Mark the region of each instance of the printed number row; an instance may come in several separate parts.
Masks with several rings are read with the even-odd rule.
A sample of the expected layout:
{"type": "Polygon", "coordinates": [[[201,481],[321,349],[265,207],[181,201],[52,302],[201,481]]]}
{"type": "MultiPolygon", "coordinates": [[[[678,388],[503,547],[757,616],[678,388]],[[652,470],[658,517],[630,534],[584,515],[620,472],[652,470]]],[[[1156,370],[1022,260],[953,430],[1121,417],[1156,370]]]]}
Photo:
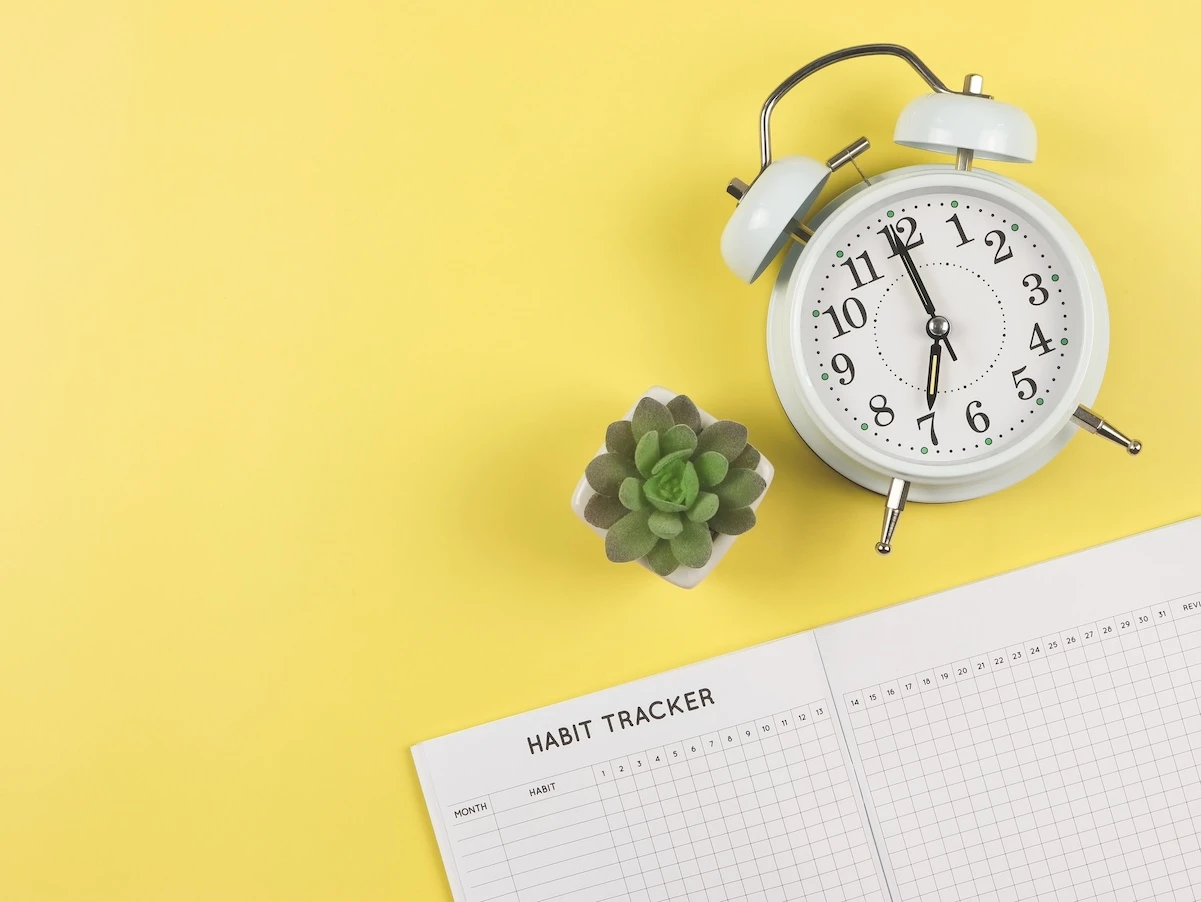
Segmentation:
{"type": "Polygon", "coordinates": [[[972,679],[983,674],[1021,666],[1046,657],[1105,642],[1131,632],[1154,627],[1172,620],[1171,608],[1166,605],[1160,605],[1089,624],[909,676],[878,686],[846,694],[845,699],[847,710],[852,713],[886,702],[962,680],[972,679]]]}
{"type": "Polygon", "coordinates": [[[775,735],[797,732],[813,732],[813,739],[816,735],[812,728],[830,719],[828,703],[823,700],[766,718],[632,755],[596,765],[593,769],[597,780],[602,782],[712,754],[724,753],[728,749],[739,749],[775,735]]]}

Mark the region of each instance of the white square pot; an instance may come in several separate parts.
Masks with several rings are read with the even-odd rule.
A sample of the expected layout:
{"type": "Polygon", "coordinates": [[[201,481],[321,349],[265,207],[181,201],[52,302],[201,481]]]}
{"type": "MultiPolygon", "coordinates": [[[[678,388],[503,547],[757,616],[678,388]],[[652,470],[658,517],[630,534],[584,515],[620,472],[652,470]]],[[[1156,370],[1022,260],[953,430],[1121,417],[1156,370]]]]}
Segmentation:
{"type": "MultiPolygon", "coordinates": [[[[662,578],[676,586],[687,589],[695,587],[712,571],[739,537],[720,534],[713,540],[713,552],[707,564],[702,568],[691,568],[681,565],[671,574],[662,578]]],[[[586,505],[595,493],[584,476],[581,476],[571,499],[572,509],[579,518],[599,536],[604,537],[608,531],[588,524],[584,517],[586,505]]],[[[755,471],[764,479],[766,486],[764,491],[750,506],[753,511],[758,508],[770,487],[774,474],[774,468],[760,450],[760,459],[755,471]]],[[[622,418],[630,420],[638,402],[644,397],[649,397],[665,404],[678,394],[660,386],[653,386],[637,399],[622,418]]],[[[698,407],[703,429],[716,422],[716,418],[698,407]]],[[[603,442],[594,456],[599,456],[607,451],[603,442]]],[[[644,559],[640,559],[638,563],[650,570],[644,559]]]]}

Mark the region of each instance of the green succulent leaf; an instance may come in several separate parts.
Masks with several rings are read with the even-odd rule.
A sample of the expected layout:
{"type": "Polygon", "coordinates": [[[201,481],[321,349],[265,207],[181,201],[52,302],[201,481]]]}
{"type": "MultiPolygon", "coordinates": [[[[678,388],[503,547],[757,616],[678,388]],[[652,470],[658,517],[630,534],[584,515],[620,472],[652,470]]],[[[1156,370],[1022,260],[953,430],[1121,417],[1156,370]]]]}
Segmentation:
{"type": "Polygon", "coordinates": [[[696,457],[695,466],[702,486],[711,487],[718,485],[725,479],[730,466],[729,461],[720,453],[716,451],[707,451],[696,457]]]}
{"type": "Polygon", "coordinates": [[[642,435],[638,442],[634,457],[635,464],[639,472],[645,477],[650,477],[653,468],[660,458],[660,433],[656,430],[651,430],[642,435]]]}
{"type": "Polygon", "coordinates": [[[712,553],[712,538],[707,524],[685,520],[680,534],[670,540],[671,550],[678,561],[685,566],[696,568],[702,567],[707,564],[712,553]]]}
{"type": "Polygon", "coordinates": [[[729,509],[722,505],[706,525],[720,534],[735,536],[740,535],[750,530],[756,523],[756,513],[748,507],[729,509]]]}
{"type": "Polygon", "coordinates": [[[684,484],[687,469],[691,468],[691,464],[677,458],[667,462],[664,466],[658,467],[651,477],[644,483],[643,490],[646,497],[656,509],[667,512],[687,510],[689,502],[684,484]]]}
{"type": "Polygon", "coordinates": [[[652,469],[652,475],[656,474],[677,461],[686,461],[690,458],[692,451],[688,449],[683,449],[666,455],[659,460],[652,469]]]}
{"type": "Polygon", "coordinates": [[[712,450],[722,454],[729,461],[735,460],[745,449],[747,442],[747,430],[745,426],[736,422],[723,420],[714,423],[703,430],[698,437],[697,452],[702,453],[712,450]]]}
{"type": "Polygon", "coordinates": [[[662,576],[668,576],[678,568],[679,563],[671,549],[670,542],[661,539],[647,555],[647,561],[653,571],[662,576]]]}
{"type": "Polygon", "coordinates": [[[654,546],[658,540],[648,527],[649,512],[645,510],[629,512],[612,526],[606,534],[606,555],[611,562],[621,563],[633,561],[646,555],[654,546]]]}
{"type": "Polygon", "coordinates": [[[609,424],[606,431],[605,444],[607,451],[620,454],[632,458],[635,452],[636,444],[633,434],[632,424],[627,420],[620,420],[609,424]]]}
{"type": "Polygon", "coordinates": [[[669,501],[655,494],[648,482],[644,487],[644,495],[652,507],[660,511],[669,512],[683,512],[688,508],[682,503],[669,501]]]}
{"type": "Polygon", "coordinates": [[[734,468],[730,470],[725,480],[713,489],[720,499],[723,508],[744,508],[758,498],[766,488],[766,481],[754,471],[734,468]]]}
{"type": "Polygon", "coordinates": [[[688,519],[697,522],[706,522],[712,518],[719,508],[719,499],[717,495],[707,492],[699,492],[696,501],[689,509],[687,513],[688,519]]]}
{"type": "Polygon", "coordinates": [[[683,450],[687,450],[691,454],[697,444],[697,434],[686,424],[677,424],[667,431],[662,438],[661,445],[663,454],[669,454],[683,450]]]}
{"type": "Polygon", "coordinates": [[[689,426],[695,434],[699,434],[702,428],[699,410],[687,395],[678,395],[666,404],[676,423],[689,426]]]}
{"type": "Polygon", "coordinates": [[[700,488],[699,479],[695,468],[691,462],[684,464],[684,474],[681,480],[681,484],[684,492],[684,503],[687,508],[692,506],[695,502],[698,496],[700,488]]]}
{"type": "Polygon", "coordinates": [[[664,539],[670,539],[682,532],[683,526],[679,513],[654,510],[648,518],[648,528],[658,537],[664,539]]]}
{"type": "Polygon", "coordinates": [[[643,435],[653,430],[663,433],[670,429],[674,423],[671,414],[663,404],[649,397],[644,397],[638,402],[632,417],[632,430],[634,438],[640,441],[643,435]]]}
{"type": "Polygon", "coordinates": [[[761,457],[760,453],[752,445],[748,444],[741,454],[730,465],[734,467],[752,470],[756,469],[760,461],[761,457]]]}
{"type": "Polygon", "coordinates": [[[612,452],[608,452],[593,459],[586,467],[585,476],[588,483],[596,492],[609,497],[616,497],[623,481],[628,477],[639,475],[632,460],[612,452]]]}
{"type": "Polygon", "coordinates": [[[601,529],[608,529],[626,514],[627,510],[617,499],[594,493],[585,506],[584,517],[589,524],[601,529]]]}
{"type": "Polygon", "coordinates": [[[639,510],[644,507],[642,489],[642,480],[637,477],[628,477],[621,484],[618,495],[619,503],[627,510],[639,510]]]}

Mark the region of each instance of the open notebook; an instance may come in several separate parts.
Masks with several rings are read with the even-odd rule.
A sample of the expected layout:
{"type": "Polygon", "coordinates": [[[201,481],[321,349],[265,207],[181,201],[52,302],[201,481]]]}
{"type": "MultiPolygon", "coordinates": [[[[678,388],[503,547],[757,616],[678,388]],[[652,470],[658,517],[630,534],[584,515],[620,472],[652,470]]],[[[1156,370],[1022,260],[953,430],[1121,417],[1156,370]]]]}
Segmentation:
{"type": "Polygon", "coordinates": [[[581,902],[673,900],[1177,900],[1201,898],[1201,525],[1199,519],[419,744],[413,753],[456,902],[581,902]]]}

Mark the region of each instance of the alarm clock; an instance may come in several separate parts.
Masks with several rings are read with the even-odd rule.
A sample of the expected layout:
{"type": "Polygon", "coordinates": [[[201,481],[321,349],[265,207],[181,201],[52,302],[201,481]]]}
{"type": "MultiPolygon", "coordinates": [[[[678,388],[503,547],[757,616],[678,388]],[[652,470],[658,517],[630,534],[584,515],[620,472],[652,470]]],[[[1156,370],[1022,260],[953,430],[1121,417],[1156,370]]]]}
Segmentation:
{"type": "Polygon", "coordinates": [[[872,44],[843,49],[814,60],[784,80],[763,103],[759,123],[761,170],[750,184],[734,178],[726,189],[739,202],[720,239],[723,258],[732,271],[749,284],[788,246],[770,300],[767,335],[770,369],[779,400],[800,436],[821,459],[851,481],[887,497],[877,552],[888,554],[906,501],[949,502],[975,498],[1010,486],[1048,463],[1080,428],[1122,445],[1134,456],[1142,447],[1090,409],[1104,375],[1110,333],[1105,294],[1096,265],[1076,230],[1045,199],[1010,178],[974,167],[975,161],[1033,162],[1038,140],[1029,115],[984,93],[980,75],[967,75],[961,91],[952,91],[911,51],[895,44],[872,44]],[[907,62],[934,91],[913,100],[901,113],[893,139],[901,145],[954,156],[954,164],[917,165],[865,176],[856,160],[871,145],[861,137],[823,163],[803,156],[772,159],[770,123],[774,107],[799,82],[835,62],[871,55],[889,55],[907,62]],[[812,208],[832,172],[849,163],[859,173],[857,184],[817,211],[812,208]]]}

